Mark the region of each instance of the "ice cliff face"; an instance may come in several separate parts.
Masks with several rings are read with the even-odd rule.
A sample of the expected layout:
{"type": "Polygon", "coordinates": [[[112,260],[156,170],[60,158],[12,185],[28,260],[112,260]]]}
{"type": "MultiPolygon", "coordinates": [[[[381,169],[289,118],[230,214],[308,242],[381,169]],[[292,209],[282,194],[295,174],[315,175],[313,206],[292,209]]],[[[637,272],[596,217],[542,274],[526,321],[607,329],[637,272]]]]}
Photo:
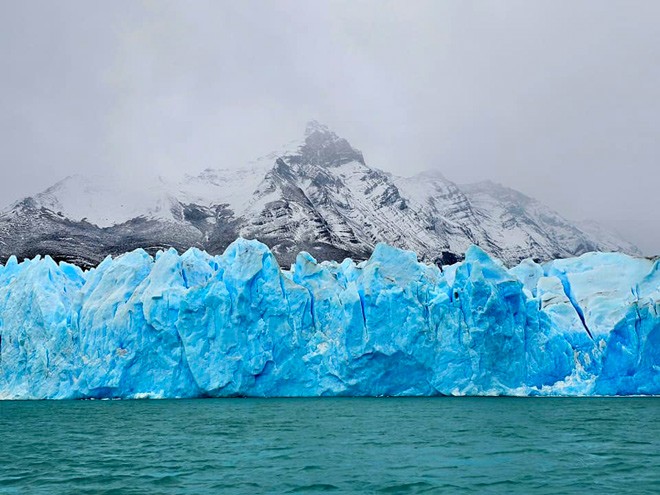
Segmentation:
{"type": "Polygon", "coordinates": [[[417,261],[416,254],[379,244],[368,261],[357,264],[351,261],[317,263],[309,254],[300,253],[290,270],[281,270],[272,252],[262,243],[238,239],[219,257],[192,248],[181,256],[173,250],[161,251],[154,259],[141,249],[104,262],[89,271],[45,257],[18,263],[14,257],[0,269],[0,399],[370,395],[525,395],[660,394],[660,262],[617,254],[589,253],[580,257],[539,264],[527,260],[509,271],[479,248],[469,247],[464,261],[441,269],[417,261]]]}
{"type": "Polygon", "coordinates": [[[162,180],[140,187],[102,178],[72,176],[33,196],[0,211],[0,263],[15,255],[20,259],[44,254],[85,267],[96,266],[107,254],[116,255],[142,247],[152,254],[172,246],[181,252],[195,246],[213,254],[222,253],[236,237],[256,238],[268,245],[282,264],[294,263],[298,252],[306,250],[320,260],[367,259],[379,241],[418,253],[423,260],[445,264],[461,259],[472,243],[511,266],[528,257],[540,260],[574,256],[590,251],[619,251],[636,254],[636,248],[597,227],[581,228],[534,200],[515,191],[490,183],[459,186],[436,172],[407,178],[395,176],[367,165],[361,152],[321,124],[309,123],[304,139],[238,170],[211,169],[174,183],[162,180]]]}

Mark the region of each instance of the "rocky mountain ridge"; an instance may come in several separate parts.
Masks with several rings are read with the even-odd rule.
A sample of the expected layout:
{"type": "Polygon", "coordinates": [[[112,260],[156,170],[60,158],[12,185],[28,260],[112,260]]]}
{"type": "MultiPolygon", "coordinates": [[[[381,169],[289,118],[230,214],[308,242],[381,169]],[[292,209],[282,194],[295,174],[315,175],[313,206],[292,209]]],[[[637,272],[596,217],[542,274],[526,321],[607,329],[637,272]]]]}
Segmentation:
{"type": "Polygon", "coordinates": [[[361,152],[321,124],[314,122],[307,125],[304,140],[286,150],[260,159],[241,170],[207,169],[197,176],[188,176],[176,183],[159,180],[144,188],[133,188],[95,177],[71,176],[42,192],[14,204],[0,212],[0,263],[13,254],[21,258],[44,255],[92,267],[108,255],[116,255],[140,247],[152,252],[171,246],[181,251],[194,246],[219,254],[237,237],[256,238],[269,246],[284,267],[293,262],[298,251],[306,250],[318,259],[366,259],[379,241],[416,252],[424,260],[446,265],[462,258],[467,248],[474,243],[511,266],[524,258],[543,260],[573,256],[590,251],[618,251],[639,255],[637,248],[599,227],[581,228],[539,202],[512,189],[489,182],[459,186],[435,171],[404,178],[368,166],[361,152]]]}

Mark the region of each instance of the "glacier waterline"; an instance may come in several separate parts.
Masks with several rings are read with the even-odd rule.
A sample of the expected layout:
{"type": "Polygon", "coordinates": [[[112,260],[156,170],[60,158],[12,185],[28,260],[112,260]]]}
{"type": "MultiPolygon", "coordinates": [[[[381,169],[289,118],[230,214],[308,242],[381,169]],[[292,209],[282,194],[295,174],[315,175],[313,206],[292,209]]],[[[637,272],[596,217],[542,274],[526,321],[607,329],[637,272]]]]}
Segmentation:
{"type": "Polygon", "coordinates": [[[281,270],[269,248],[259,242],[238,239],[219,257],[192,248],[180,256],[174,249],[158,253],[154,259],[141,249],[104,262],[87,272],[73,265],[37,258],[20,263],[14,258],[0,268],[0,399],[23,399],[268,396],[591,395],[660,395],[660,262],[614,253],[588,253],[578,258],[558,260],[540,265],[528,260],[509,270],[474,245],[467,251],[465,261],[442,269],[418,262],[414,253],[379,244],[368,262],[317,263],[308,253],[301,253],[290,270],[281,270]]]}

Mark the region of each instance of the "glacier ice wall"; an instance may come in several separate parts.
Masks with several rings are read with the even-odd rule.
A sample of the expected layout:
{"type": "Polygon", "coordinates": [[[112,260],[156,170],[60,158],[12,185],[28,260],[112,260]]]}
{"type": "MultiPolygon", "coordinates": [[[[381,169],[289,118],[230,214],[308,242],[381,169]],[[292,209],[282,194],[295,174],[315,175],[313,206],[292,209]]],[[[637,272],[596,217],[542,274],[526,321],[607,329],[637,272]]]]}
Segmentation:
{"type": "Polygon", "coordinates": [[[442,269],[417,262],[416,254],[379,244],[368,262],[317,263],[311,255],[302,252],[290,270],[281,270],[269,249],[259,242],[238,239],[219,257],[192,248],[181,256],[171,249],[152,258],[140,249],[106,261],[89,271],[45,257],[18,263],[14,257],[0,268],[0,398],[4,399],[368,395],[605,395],[660,394],[660,262],[613,253],[592,253],[540,265],[528,260],[509,270],[473,245],[462,262],[442,269]]]}

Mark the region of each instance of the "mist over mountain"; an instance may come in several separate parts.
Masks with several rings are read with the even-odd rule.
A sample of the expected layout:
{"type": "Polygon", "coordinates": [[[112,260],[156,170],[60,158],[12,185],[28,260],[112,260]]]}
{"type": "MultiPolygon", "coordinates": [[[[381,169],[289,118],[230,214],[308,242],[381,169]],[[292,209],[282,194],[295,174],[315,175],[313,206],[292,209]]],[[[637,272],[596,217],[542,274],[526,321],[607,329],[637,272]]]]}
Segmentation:
{"type": "Polygon", "coordinates": [[[424,260],[446,265],[460,259],[472,243],[511,265],[525,258],[544,260],[578,255],[590,251],[620,251],[638,255],[638,248],[599,227],[581,228],[539,202],[512,189],[491,182],[457,185],[437,172],[427,172],[408,177],[395,176],[368,165],[360,151],[319,122],[309,122],[302,140],[237,170],[209,169],[176,182],[157,177],[147,186],[130,186],[99,176],[74,175],[64,179],[45,190],[5,208],[0,215],[0,261],[14,254],[20,258],[46,255],[92,267],[108,255],[116,255],[140,247],[152,252],[170,247],[182,250],[195,246],[219,254],[237,237],[255,238],[269,245],[283,266],[291,263],[299,251],[308,251],[319,260],[366,259],[379,241],[416,252],[424,260]]]}

